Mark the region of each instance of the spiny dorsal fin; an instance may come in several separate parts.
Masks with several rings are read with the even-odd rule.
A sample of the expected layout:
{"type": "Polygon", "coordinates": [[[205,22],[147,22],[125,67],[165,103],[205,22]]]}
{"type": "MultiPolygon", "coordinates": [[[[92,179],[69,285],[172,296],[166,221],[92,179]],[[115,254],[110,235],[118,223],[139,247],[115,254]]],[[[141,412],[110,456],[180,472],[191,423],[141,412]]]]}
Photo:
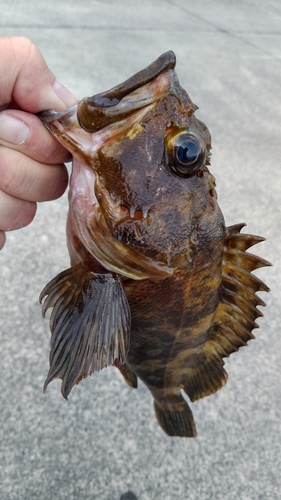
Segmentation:
{"type": "Polygon", "coordinates": [[[44,387],[44,391],[51,381],[56,378],[62,379],[61,392],[66,399],[75,384],[95,371],[114,364],[117,359],[120,365],[125,361],[129,346],[130,312],[126,296],[119,278],[109,273],[102,275],[87,271],[79,265],[66,270],[58,275],[45,287],[40,296],[40,303],[45,298],[42,309],[44,317],[48,308],[53,307],[50,322],[51,334],[50,369],[44,387]]]}
{"type": "Polygon", "coordinates": [[[239,233],[246,224],[238,224],[228,228],[225,238],[222,265],[222,278],[220,290],[220,301],[216,310],[213,324],[209,332],[209,337],[198,360],[198,366],[193,367],[184,383],[184,389],[192,401],[214,393],[227,382],[227,374],[223,367],[223,358],[238,350],[241,346],[245,346],[249,340],[255,338],[251,331],[258,326],[254,319],[263,315],[256,306],[265,304],[255,292],[262,291],[269,291],[268,287],[258,278],[250,272],[260,267],[272,265],[264,259],[245,252],[248,248],[265,239],[261,237],[239,233]]]}
{"type": "Polygon", "coordinates": [[[216,312],[214,323],[212,328],[213,332],[211,339],[205,345],[206,350],[211,349],[218,353],[223,357],[228,356],[240,347],[247,344],[248,341],[253,338],[252,330],[259,327],[255,322],[256,318],[263,315],[256,305],[264,305],[264,303],[256,294],[257,291],[269,291],[268,287],[260,280],[255,276],[251,274],[251,271],[257,268],[270,265],[266,260],[248,253],[245,251],[251,246],[265,239],[256,236],[239,233],[244,224],[239,224],[228,228],[224,243],[223,261],[222,268],[221,300],[216,312]]]}

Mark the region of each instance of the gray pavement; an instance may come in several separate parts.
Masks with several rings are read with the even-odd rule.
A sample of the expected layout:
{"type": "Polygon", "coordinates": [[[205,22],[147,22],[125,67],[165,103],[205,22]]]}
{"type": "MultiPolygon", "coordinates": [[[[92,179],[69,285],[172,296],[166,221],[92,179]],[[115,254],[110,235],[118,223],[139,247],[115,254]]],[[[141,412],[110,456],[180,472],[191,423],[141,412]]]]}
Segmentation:
{"type": "Polygon", "coordinates": [[[199,436],[192,440],[167,437],[158,426],[154,417],[151,396],[142,384],[136,392],[128,388],[114,368],[94,375],[75,387],[67,403],[60,394],[60,381],[53,382],[43,396],[42,387],[48,368],[49,333],[47,320],[42,320],[38,297],[41,289],[54,275],[68,266],[64,229],[67,207],[66,195],[58,201],[40,205],[34,223],[23,230],[9,234],[7,243],[0,255],[0,500],[177,500],[257,500],[281,498],[281,470],[280,303],[281,294],[280,243],[281,211],[280,197],[281,179],[281,3],[277,0],[262,2],[258,0],[175,1],[146,0],[98,1],[50,0],[43,2],[1,0],[0,35],[26,35],[36,43],[59,80],[80,98],[109,88],[148,64],[164,51],[171,49],[177,54],[177,71],[181,84],[200,108],[196,115],[208,124],[213,138],[212,172],[217,179],[219,201],[228,225],[244,221],[248,224],[247,231],[265,236],[267,241],[255,248],[255,252],[271,261],[275,267],[260,270],[257,274],[272,288],[271,294],[263,298],[268,303],[254,341],[225,362],[230,379],[223,391],[192,404],[199,436]]]}

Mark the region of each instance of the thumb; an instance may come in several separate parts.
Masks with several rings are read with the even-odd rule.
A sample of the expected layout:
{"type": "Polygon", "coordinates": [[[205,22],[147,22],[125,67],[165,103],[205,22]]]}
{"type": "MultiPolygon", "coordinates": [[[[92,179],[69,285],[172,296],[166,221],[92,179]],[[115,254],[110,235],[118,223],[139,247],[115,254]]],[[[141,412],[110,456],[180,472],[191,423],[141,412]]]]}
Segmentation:
{"type": "Polygon", "coordinates": [[[36,113],[43,110],[50,109],[54,109],[60,111],[75,104],[76,99],[67,89],[57,82],[55,76],[48,67],[40,51],[32,41],[24,37],[0,37],[1,70],[0,75],[0,106],[6,105],[14,100],[20,108],[31,113],[36,113]]]}

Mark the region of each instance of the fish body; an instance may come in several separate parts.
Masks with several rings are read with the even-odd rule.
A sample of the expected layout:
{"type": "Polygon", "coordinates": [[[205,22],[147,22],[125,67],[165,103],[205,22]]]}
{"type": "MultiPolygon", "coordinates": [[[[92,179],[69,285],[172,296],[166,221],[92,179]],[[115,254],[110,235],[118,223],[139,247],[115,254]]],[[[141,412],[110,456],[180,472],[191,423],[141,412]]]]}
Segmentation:
{"type": "Polygon", "coordinates": [[[40,117],[48,129],[74,155],[70,185],[67,236],[71,267],[53,279],[42,291],[43,313],[52,306],[50,369],[45,385],[55,378],[62,378],[62,392],[66,399],[74,384],[93,372],[111,364],[118,367],[129,385],[137,388],[137,378],[141,379],[152,393],[157,420],[164,431],[171,436],[196,436],[196,428],[191,411],[183,395],[183,391],[193,401],[216,392],[227,380],[223,359],[253,338],[252,329],[256,327],[255,319],[262,314],[256,306],[265,304],[255,292],[269,290],[251,271],[269,263],[245,251],[264,238],[240,233],[244,223],[227,228],[217,201],[214,176],[209,172],[211,139],[208,129],[195,115],[196,107],[179,83],[175,71],[175,55],[168,51],[148,67],[113,89],[83,100],[76,106],[64,112],[44,111],[40,117]]]}

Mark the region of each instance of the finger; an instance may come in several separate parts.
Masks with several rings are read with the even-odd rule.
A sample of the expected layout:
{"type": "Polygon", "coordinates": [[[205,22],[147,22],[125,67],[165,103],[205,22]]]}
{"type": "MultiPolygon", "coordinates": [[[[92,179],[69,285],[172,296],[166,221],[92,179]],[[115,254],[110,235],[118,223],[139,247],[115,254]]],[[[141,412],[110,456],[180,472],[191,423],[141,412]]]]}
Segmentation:
{"type": "Polygon", "coordinates": [[[22,200],[15,198],[4,192],[0,190],[0,231],[8,231],[18,229],[24,227],[30,223],[33,219],[35,215],[36,211],[36,203],[31,202],[22,200]]]}
{"type": "Polygon", "coordinates": [[[65,88],[57,82],[54,75],[48,67],[42,55],[39,50],[32,41],[24,37],[2,37],[0,41],[1,64],[0,81],[0,106],[11,102],[13,97],[21,108],[27,111],[34,113],[47,109],[51,109],[62,110],[73,105],[76,101],[75,97],[65,88]]]}
{"type": "Polygon", "coordinates": [[[53,200],[61,196],[64,192],[67,186],[68,180],[68,174],[66,168],[63,164],[53,165],[42,164],[17,151],[9,149],[5,147],[0,147],[0,189],[10,195],[14,197],[32,202],[46,201],[53,200]]]}
{"type": "Polygon", "coordinates": [[[44,126],[37,116],[18,110],[5,110],[0,113],[0,144],[20,151],[26,155],[42,163],[54,164],[69,161],[71,157],[70,153],[65,150],[44,126]]]}

